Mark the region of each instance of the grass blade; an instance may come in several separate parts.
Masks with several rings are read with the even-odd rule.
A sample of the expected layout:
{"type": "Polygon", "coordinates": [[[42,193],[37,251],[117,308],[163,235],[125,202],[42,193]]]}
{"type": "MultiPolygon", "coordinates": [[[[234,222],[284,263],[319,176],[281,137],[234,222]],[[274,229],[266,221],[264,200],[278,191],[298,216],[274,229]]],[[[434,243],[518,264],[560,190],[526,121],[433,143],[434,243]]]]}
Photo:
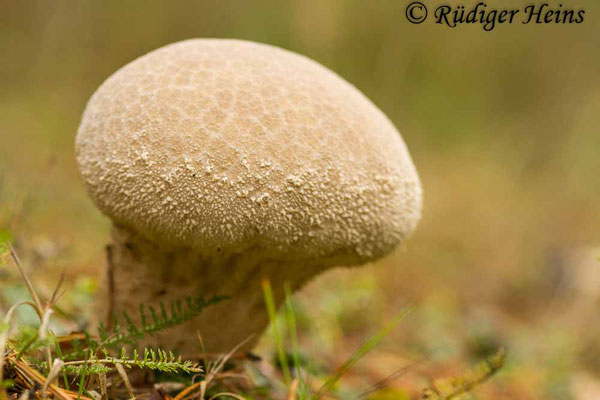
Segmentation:
{"type": "Polygon", "coordinates": [[[305,398],[306,392],[306,383],[302,376],[301,366],[299,354],[299,348],[297,336],[296,322],[292,302],[292,294],[291,289],[288,284],[284,284],[285,298],[285,306],[286,316],[292,344],[293,360],[295,370],[297,375],[296,377],[296,381],[299,391],[301,399],[305,398]]]}
{"type": "Polygon", "coordinates": [[[275,338],[275,344],[281,366],[285,384],[289,387],[292,381],[282,337],[277,325],[277,311],[275,306],[275,302],[270,282],[268,279],[264,278],[262,281],[263,292],[269,316],[270,322],[272,326],[275,338]]]}
{"type": "Polygon", "coordinates": [[[408,307],[393,318],[391,322],[384,326],[374,335],[367,340],[361,347],[356,350],[346,362],[342,364],[332,376],[328,378],[316,394],[317,399],[321,398],[324,394],[332,389],[340,379],[344,375],[363,357],[395,328],[412,310],[412,307],[408,307]]]}

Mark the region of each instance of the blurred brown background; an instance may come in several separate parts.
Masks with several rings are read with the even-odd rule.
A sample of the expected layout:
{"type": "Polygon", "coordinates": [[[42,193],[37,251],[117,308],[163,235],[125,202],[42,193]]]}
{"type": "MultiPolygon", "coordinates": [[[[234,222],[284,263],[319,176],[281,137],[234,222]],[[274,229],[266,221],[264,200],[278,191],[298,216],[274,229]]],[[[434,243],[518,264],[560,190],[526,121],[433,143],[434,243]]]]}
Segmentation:
{"type": "MultiPolygon", "coordinates": [[[[600,267],[597,261],[600,225],[600,3],[594,0],[563,0],[564,7],[587,9],[583,25],[503,25],[487,33],[478,24],[451,29],[431,22],[412,26],[404,17],[405,0],[190,1],[28,1],[0,0],[0,229],[13,235],[16,247],[43,290],[52,288],[61,270],[66,268],[74,308],[86,312],[98,272],[104,265],[103,245],[107,241],[108,223],[87,198],[77,172],[72,143],[86,101],[100,83],[122,65],[147,52],[168,43],[194,37],[242,38],[280,46],[306,55],[327,66],[358,87],[392,119],[408,144],[425,189],[424,217],[418,231],[402,250],[370,268],[331,272],[310,285],[298,298],[303,348],[324,369],[332,368],[403,306],[411,302],[417,309],[376,351],[363,359],[345,383],[350,388],[365,388],[416,358],[428,357],[391,385],[410,395],[428,384],[428,379],[459,373],[503,343],[509,347],[509,363],[493,382],[477,391],[476,397],[491,399],[600,399],[600,267]]],[[[12,302],[23,293],[9,285],[9,270],[0,277],[0,305],[12,302]]],[[[523,7],[523,1],[488,1],[488,7],[523,7]]],[[[425,1],[432,8],[443,2],[425,1]]],[[[261,348],[269,352],[268,337],[261,348]]]]}

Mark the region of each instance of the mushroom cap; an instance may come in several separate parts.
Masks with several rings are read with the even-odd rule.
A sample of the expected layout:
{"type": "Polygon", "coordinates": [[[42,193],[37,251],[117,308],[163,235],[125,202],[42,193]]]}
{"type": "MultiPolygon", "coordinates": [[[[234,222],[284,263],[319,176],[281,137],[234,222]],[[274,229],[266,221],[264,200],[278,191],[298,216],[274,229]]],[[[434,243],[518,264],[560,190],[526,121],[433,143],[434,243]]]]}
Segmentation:
{"type": "Polygon", "coordinates": [[[401,136],[387,117],[356,88],[325,67],[305,57],[273,46],[238,40],[210,39],[193,39],[165,46],[136,59],[109,77],[92,96],[87,105],[76,138],[77,161],[89,193],[101,211],[111,218],[115,224],[129,228],[160,244],[190,248],[207,253],[239,254],[251,249],[272,260],[297,260],[349,265],[360,264],[387,254],[415,229],[421,214],[421,188],[417,173],[401,136]]]}

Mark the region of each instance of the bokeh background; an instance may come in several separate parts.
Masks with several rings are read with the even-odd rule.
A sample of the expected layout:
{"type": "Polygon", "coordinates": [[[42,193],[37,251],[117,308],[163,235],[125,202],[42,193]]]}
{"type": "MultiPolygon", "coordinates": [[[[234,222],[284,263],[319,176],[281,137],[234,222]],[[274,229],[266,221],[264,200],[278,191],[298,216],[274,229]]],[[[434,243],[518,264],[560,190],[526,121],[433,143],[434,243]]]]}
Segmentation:
{"type": "MultiPolygon", "coordinates": [[[[417,309],[373,352],[363,359],[343,382],[349,393],[357,393],[415,360],[421,360],[398,379],[388,382],[390,398],[415,395],[433,379],[459,374],[502,344],[510,349],[506,367],[490,383],[476,390],[476,399],[600,399],[600,265],[597,260],[600,237],[600,2],[593,0],[563,0],[565,7],[586,8],[586,21],[579,25],[503,25],[487,33],[478,25],[450,29],[430,22],[412,26],[404,17],[405,0],[188,1],[28,1],[0,0],[0,233],[13,236],[14,245],[41,291],[50,292],[64,269],[68,290],[62,306],[85,321],[97,277],[103,267],[109,224],[87,198],[75,165],[73,139],[86,101],[101,82],[120,67],[144,53],[171,42],[194,37],[242,38],[280,46],[306,55],[327,66],[358,87],[390,117],[404,136],[420,174],[426,195],[421,226],[405,247],[386,259],[362,269],[338,270],[321,276],[297,296],[303,350],[318,369],[331,370],[404,306],[412,303],[417,309]]],[[[15,269],[9,265],[0,272],[0,306],[6,306],[26,295],[14,282],[15,269]]],[[[523,7],[523,1],[488,1],[488,7],[523,7]]],[[[268,334],[258,351],[268,355],[271,350],[268,334]]]]}

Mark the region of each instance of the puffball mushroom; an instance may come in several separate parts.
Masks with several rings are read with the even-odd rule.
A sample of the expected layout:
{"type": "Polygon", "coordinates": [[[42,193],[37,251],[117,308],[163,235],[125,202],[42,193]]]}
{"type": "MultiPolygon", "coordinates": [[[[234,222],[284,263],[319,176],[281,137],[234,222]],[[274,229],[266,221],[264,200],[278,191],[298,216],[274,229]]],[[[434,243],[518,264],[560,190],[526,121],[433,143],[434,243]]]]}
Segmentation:
{"type": "Polygon", "coordinates": [[[205,309],[197,318],[153,338],[151,344],[187,351],[198,350],[198,331],[209,352],[224,352],[253,335],[242,349],[250,349],[269,322],[260,283],[265,276],[271,280],[276,303],[282,302],[285,281],[295,290],[319,273],[331,267],[361,265],[388,254],[415,229],[421,212],[421,189],[418,176],[402,138],[388,118],[356,88],[325,67],[305,57],[276,47],[241,40],[195,39],[164,46],[133,61],[109,77],[92,96],[87,105],[76,138],[77,162],[89,193],[99,209],[113,221],[110,276],[99,299],[99,316],[110,319],[109,313],[136,315],[141,303],[156,305],[187,296],[227,294],[231,299],[205,309]]]}

